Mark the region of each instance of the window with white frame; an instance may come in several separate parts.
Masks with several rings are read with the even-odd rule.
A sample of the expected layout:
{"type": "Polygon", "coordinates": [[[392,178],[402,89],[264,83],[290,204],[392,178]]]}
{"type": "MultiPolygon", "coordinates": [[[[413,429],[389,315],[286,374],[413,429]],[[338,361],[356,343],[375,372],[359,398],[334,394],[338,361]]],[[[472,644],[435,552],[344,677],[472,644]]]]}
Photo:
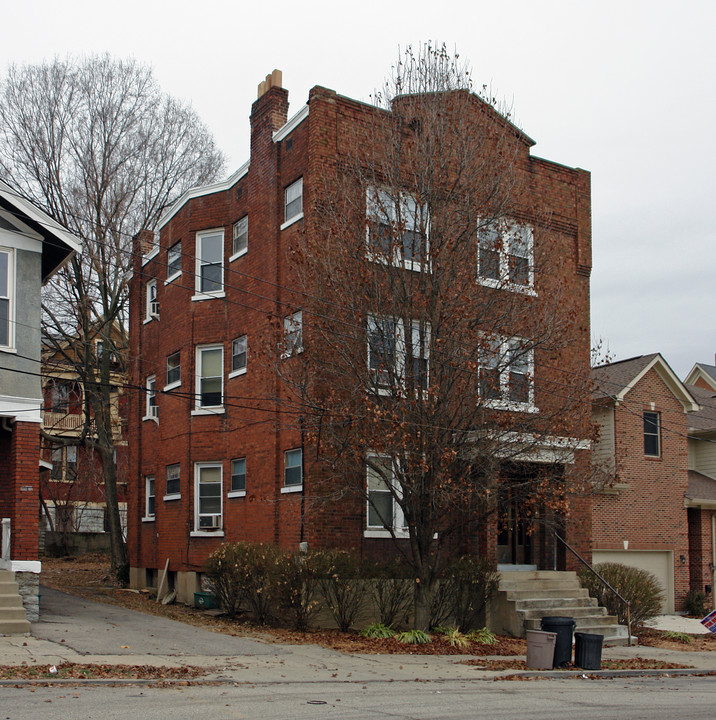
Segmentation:
{"type": "Polygon", "coordinates": [[[367,521],[367,528],[375,530],[399,530],[403,528],[404,523],[402,511],[396,498],[395,463],[391,457],[387,456],[369,454],[366,459],[367,521]]]}
{"type": "Polygon", "coordinates": [[[155,477],[151,475],[149,476],[145,476],[145,512],[144,519],[155,519],[155,477]]]}
{"type": "Polygon", "coordinates": [[[247,336],[245,335],[232,340],[232,350],[231,373],[232,375],[236,375],[245,373],[247,368],[247,336]]]}
{"type": "Polygon", "coordinates": [[[157,297],[157,282],[154,278],[147,281],[146,286],[146,295],[145,322],[159,317],[159,303],[157,297]]]}
{"type": "Polygon", "coordinates": [[[481,340],[479,371],[479,386],[480,394],[488,406],[499,408],[521,410],[534,408],[534,387],[533,383],[534,363],[534,351],[529,343],[519,338],[504,339],[486,336],[481,340]]]}
{"type": "Polygon", "coordinates": [[[478,280],[483,285],[521,291],[532,290],[534,283],[533,238],[533,230],[530,226],[503,219],[481,224],[478,229],[478,280]]]}
{"type": "Polygon", "coordinates": [[[232,258],[237,257],[246,253],[248,248],[248,214],[233,224],[233,235],[232,258]]]}
{"type": "Polygon", "coordinates": [[[300,178],[285,188],[285,202],[284,225],[303,216],[303,178],[300,178]]]}
{"type": "Polygon", "coordinates": [[[175,497],[180,495],[181,488],[180,487],[180,463],[166,466],[166,497],[175,497]]]}
{"type": "Polygon", "coordinates": [[[233,459],[231,463],[231,486],[230,491],[233,493],[245,493],[246,489],[246,458],[233,459]]]}
{"type": "Polygon", "coordinates": [[[180,352],[175,352],[167,357],[166,378],[166,383],[165,390],[179,386],[181,383],[181,363],[180,361],[181,357],[180,352]]]}
{"type": "Polygon", "coordinates": [[[647,412],[643,413],[644,450],[645,455],[651,457],[660,457],[660,418],[658,412],[647,412]]]}
{"type": "Polygon", "coordinates": [[[294,488],[301,487],[303,482],[303,452],[301,448],[284,451],[284,488],[294,488]]]}
{"type": "Polygon", "coordinates": [[[14,348],[14,323],[15,306],[14,299],[14,250],[0,247],[0,348],[14,348]]]}
{"type": "Polygon", "coordinates": [[[145,419],[154,419],[158,418],[158,409],[156,393],[156,380],[155,376],[148,376],[146,383],[146,402],[145,419]]]}
{"type": "Polygon", "coordinates": [[[302,311],[298,311],[284,318],[284,341],[282,357],[284,358],[301,353],[303,350],[303,330],[302,311]]]}
{"type": "Polygon", "coordinates": [[[182,270],[181,264],[182,256],[182,243],[179,241],[170,247],[167,252],[167,282],[181,274],[182,270]]]}
{"type": "Polygon", "coordinates": [[[201,294],[210,296],[222,293],[224,288],[223,273],[224,229],[197,232],[196,239],[196,291],[201,294]]]}
{"type": "Polygon", "coordinates": [[[367,217],[367,245],[370,259],[381,259],[412,270],[419,270],[424,267],[428,256],[428,214],[425,206],[418,203],[414,197],[405,192],[393,192],[377,188],[368,188],[366,197],[367,217]]]}
{"type": "Polygon", "coordinates": [[[426,390],[429,382],[429,359],[430,325],[416,320],[411,321],[409,334],[405,332],[403,321],[385,317],[369,316],[367,323],[367,362],[374,390],[381,394],[389,394],[395,390],[409,385],[417,390],[426,390]]]}
{"type": "Polygon", "coordinates": [[[195,529],[202,532],[220,531],[222,527],[222,463],[195,463],[195,529]]]}
{"type": "Polygon", "coordinates": [[[223,406],[223,346],[219,345],[197,347],[196,367],[197,371],[196,378],[196,409],[217,408],[223,406]]]}

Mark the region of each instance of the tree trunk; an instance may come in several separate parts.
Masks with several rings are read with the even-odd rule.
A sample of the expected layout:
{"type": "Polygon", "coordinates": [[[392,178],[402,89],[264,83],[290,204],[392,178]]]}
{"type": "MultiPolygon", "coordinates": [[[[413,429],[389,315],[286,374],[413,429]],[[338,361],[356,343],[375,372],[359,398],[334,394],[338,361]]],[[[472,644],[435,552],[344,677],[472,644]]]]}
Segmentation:
{"type": "Polygon", "coordinates": [[[416,579],[414,598],[414,621],[413,625],[415,629],[427,632],[429,629],[431,602],[432,592],[426,577],[416,579]]]}

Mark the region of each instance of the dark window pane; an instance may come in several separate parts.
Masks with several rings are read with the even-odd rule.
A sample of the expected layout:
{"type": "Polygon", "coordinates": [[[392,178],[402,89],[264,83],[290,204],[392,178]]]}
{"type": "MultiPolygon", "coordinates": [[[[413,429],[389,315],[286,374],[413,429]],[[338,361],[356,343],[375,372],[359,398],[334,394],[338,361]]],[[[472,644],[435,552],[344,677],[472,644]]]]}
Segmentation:
{"type": "Polygon", "coordinates": [[[375,527],[392,527],[393,523],[393,500],[390,491],[371,491],[369,496],[368,519],[368,526],[375,527]]]}
{"type": "Polygon", "coordinates": [[[515,372],[510,372],[510,376],[509,380],[510,384],[509,395],[509,399],[514,402],[525,403],[529,402],[529,381],[526,374],[515,372]]]}
{"type": "Polygon", "coordinates": [[[510,280],[513,284],[525,286],[529,284],[529,266],[527,258],[514,255],[509,256],[510,276],[510,280]]]}
{"type": "Polygon", "coordinates": [[[481,247],[479,260],[480,270],[480,276],[486,279],[499,280],[499,253],[498,251],[481,247]]]}
{"type": "Polygon", "coordinates": [[[220,291],[222,288],[221,280],[222,276],[222,266],[219,264],[212,265],[206,264],[201,266],[201,291],[206,292],[211,292],[220,291]]]}

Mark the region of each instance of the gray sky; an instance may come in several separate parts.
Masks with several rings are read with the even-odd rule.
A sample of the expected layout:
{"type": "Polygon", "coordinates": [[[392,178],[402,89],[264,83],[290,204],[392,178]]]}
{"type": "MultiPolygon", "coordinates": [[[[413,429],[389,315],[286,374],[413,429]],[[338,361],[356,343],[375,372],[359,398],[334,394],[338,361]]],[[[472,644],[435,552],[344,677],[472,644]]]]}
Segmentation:
{"type": "Polygon", "coordinates": [[[21,3],[3,2],[2,72],[8,63],[33,63],[59,56],[107,52],[151,64],[163,89],[193,105],[229,159],[229,174],[248,158],[248,117],[259,81],[275,67],[282,70],[293,113],[305,103],[311,86],[324,85],[344,95],[367,101],[398,57],[398,47],[432,40],[457,50],[472,66],[475,85],[491,85],[493,94],[511,104],[516,122],[537,142],[532,154],[591,171],[593,219],[592,338],[601,338],[615,360],[659,350],[682,378],[696,361],[714,364],[716,313],[710,304],[714,299],[714,228],[709,214],[716,185],[716,39],[716,3],[711,0],[619,0],[460,0],[424,1],[364,0],[356,4],[320,0],[256,2],[211,0],[166,2],[127,0],[119,4],[77,0],[25,0],[21,3]]]}

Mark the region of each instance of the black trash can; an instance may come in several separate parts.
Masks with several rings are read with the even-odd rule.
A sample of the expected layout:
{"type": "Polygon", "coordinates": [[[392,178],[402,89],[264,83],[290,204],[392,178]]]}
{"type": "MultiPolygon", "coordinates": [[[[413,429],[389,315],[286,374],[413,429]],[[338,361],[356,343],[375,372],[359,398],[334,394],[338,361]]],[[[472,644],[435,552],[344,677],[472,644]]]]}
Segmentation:
{"type": "Polygon", "coordinates": [[[601,660],[603,636],[599,634],[595,634],[575,632],[575,654],[574,665],[583,669],[596,670],[601,670],[601,660]]]}
{"type": "Polygon", "coordinates": [[[576,623],[572,617],[548,616],[541,619],[541,630],[557,634],[554,652],[553,668],[564,667],[571,662],[572,654],[572,643],[573,633],[576,623]]]}

